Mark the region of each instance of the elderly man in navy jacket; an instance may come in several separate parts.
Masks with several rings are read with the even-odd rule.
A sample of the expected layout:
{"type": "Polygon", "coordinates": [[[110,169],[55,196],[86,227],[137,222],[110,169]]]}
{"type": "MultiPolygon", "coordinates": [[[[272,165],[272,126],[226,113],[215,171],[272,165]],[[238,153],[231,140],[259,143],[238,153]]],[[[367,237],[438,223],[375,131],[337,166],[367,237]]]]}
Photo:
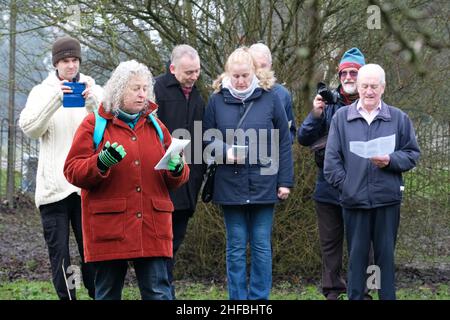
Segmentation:
{"type": "Polygon", "coordinates": [[[400,206],[404,189],[402,173],[415,167],[419,158],[420,152],[412,123],[407,115],[400,110],[383,102],[381,98],[385,88],[385,72],[378,64],[367,64],[358,71],[357,86],[360,99],[346,108],[338,110],[332,120],[328,138],[324,164],[324,176],[329,183],[339,189],[344,218],[349,255],[348,278],[347,290],[349,299],[364,299],[367,271],[375,271],[375,281],[366,284],[378,289],[380,299],[396,299],[394,252],[400,216],[400,206]],[[374,268],[368,269],[368,259],[371,241],[373,245],[375,264],[374,268]]]}
{"type": "MultiPolygon", "coordinates": [[[[159,108],[157,113],[159,118],[166,126],[174,137],[178,137],[175,131],[184,132],[189,132],[191,141],[189,150],[185,149],[185,154],[190,170],[189,182],[170,194],[175,210],[172,215],[173,243],[173,252],[174,258],[185,236],[189,219],[194,213],[205,167],[202,163],[201,156],[202,147],[200,142],[197,146],[194,131],[202,132],[202,121],[205,107],[205,103],[195,84],[200,74],[200,59],[196,50],[188,45],[183,44],[175,47],[172,52],[170,64],[167,73],[156,77],[154,87],[156,99],[159,108]],[[195,164],[198,154],[194,157],[194,151],[200,150],[200,162],[195,164]],[[198,120],[198,131],[195,125],[198,120]]],[[[169,281],[172,283],[173,264],[175,260],[171,260],[168,265],[169,281]]],[[[175,299],[174,285],[172,285],[172,294],[175,299]]]]}

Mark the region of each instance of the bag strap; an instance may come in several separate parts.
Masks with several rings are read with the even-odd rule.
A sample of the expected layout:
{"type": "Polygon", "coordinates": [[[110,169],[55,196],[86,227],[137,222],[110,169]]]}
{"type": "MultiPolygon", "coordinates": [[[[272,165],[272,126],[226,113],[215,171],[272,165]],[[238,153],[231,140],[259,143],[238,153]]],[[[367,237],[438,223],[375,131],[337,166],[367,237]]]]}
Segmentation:
{"type": "Polygon", "coordinates": [[[93,135],[94,150],[96,150],[102,139],[107,124],[107,120],[101,116],[99,114],[97,110],[98,109],[94,110],[95,120],[95,125],[93,135]]]}
{"type": "Polygon", "coordinates": [[[241,116],[240,120],[237,125],[236,129],[237,129],[242,125],[243,121],[249,112],[251,108],[253,105],[254,101],[251,101],[250,103],[245,110],[244,114],[241,116]]]}
{"type": "Polygon", "coordinates": [[[148,117],[154,126],[156,130],[160,140],[161,143],[164,147],[164,139],[163,132],[160,126],[151,112],[148,116],[148,117]]]}
{"type": "MultiPolygon", "coordinates": [[[[104,132],[106,128],[107,124],[107,119],[104,118],[100,115],[99,114],[97,110],[94,110],[95,120],[95,125],[93,135],[93,139],[94,149],[95,151],[103,138],[104,132]]],[[[150,113],[148,117],[151,123],[152,123],[156,130],[160,141],[163,146],[164,146],[164,137],[163,132],[160,126],[153,115],[150,113]]]]}
{"type": "MultiPolygon", "coordinates": [[[[251,101],[249,105],[246,108],[244,113],[241,117],[236,127],[236,131],[241,126],[245,118],[249,112],[253,105],[254,101],[251,101]]],[[[217,164],[214,159],[214,161],[207,167],[212,166],[217,166],[217,164]]]]}

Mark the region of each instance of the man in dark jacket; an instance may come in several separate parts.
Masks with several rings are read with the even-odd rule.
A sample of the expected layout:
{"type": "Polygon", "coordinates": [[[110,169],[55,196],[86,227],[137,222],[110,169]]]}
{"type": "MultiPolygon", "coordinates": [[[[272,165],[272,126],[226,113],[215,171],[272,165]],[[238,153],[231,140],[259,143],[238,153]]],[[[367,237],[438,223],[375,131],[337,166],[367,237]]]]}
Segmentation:
{"type": "Polygon", "coordinates": [[[330,95],[333,101],[327,101],[319,94],[315,97],[312,110],[302,124],[298,132],[298,142],[305,146],[311,146],[315,153],[316,163],[319,167],[314,195],[315,204],[318,222],[319,234],[322,256],[322,292],[327,299],[334,300],[342,293],[346,292],[346,285],[341,275],[342,269],[344,226],[342,215],[342,209],[339,203],[339,192],[324,179],[323,172],[323,163],[325,151],[325,146],[332,117],[338,109],[353,102],[359,97],[356,87],[356,79],[359,68],[365,64],[364,56],[359,49],[353,48],[344,53],[339,65],[339,72],[340,86],[330,95]]]}
{"type": "Polygon", "coordinates": [[[364,289],[368,286],[378,289],[380,299],[395,299],[395,275],[394,252],[400,216],[400,206],[404,189],[402,173],[415,167],[420,154],[413,126],[408,116],[400,110],[384,103],[381,99],[385,86],[385,71],[377,64],[367,64],[358,71],[357,86],[360,99],[346,108],[338,110],[332,120],[327,145],[323,172],[327,181],[340,191],[340,202],[342,206],[349,254],[348,279],[348,287],[347,291],[349,299],[364,299],[364,289]],[[375,265],[368,269],[368,259],[371,242],[373,245],[375,265]],[[366,281],[366,274],[374,271],[375,281],[366,281]]]}
{"type": "MultiPolygon", "coordinates": [[[[172,215],[173,241],[173,258],[168,264],[169,281],[173,283],[173,269],[175,256],[185,236],[189,219],[195,211],[197,198],[202,182],[205,167],[202,161],[202,139],[197,146],[194,137],[194,127],[197,134],[202,134],[202,127],[201,123],[204,113],[205,103],[195,85],[200,73],[200,59],[196,50],[188,45],[178,45],[173,49],[169,69],[166,73],[155,78],[155,84],[154,88],[157,103],[159,107],[157,113],[159,118],[166,126],[174,137],[178,136],[175,130],[179,129],[180,134],[189,132],[190,137],[183,136],[192,140],[185,152],[186,160],[189,165],[190,171],[189,181],[184,186],[170,193],[175,209],[172,215]]],[[[175,291],[172,283],[172,294],[175,299],[175,291]]]]}

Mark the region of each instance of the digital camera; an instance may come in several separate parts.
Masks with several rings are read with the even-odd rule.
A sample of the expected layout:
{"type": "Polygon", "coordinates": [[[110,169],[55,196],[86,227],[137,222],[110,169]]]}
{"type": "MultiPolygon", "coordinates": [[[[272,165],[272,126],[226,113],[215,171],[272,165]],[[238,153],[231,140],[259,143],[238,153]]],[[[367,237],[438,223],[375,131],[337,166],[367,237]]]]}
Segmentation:
{"type": "Polygon", "coordinates": [[[318,94],[323,98],[327,105],[328,104],[336,104],[338,100],[339,96],[339,93],[335,91],[329,89],[325,83],[321,82],[320,81],[317,85],[317,94],[318,94]]]}
{"type": "Polygon", "coordinates": [[[69,108],[70,107],[84,107],[85,105],[85,100],[83,96],[82,97],[82,92],[86,89],[86,85],[85,83],[75,82],[64,82],[63,84],[66,86],[70,87],[72,89],[72,93],[64,93],[63,98],[63,107],[69,108]]]}

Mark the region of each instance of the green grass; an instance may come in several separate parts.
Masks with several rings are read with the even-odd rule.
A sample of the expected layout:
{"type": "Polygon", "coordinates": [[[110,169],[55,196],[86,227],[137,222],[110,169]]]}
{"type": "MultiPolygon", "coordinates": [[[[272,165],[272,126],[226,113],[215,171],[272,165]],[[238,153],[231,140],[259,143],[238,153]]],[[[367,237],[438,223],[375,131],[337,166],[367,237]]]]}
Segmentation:
{"type": "Polygon", "coordinates": [[[398,290],[397,294],[397,298],[401,300],[450,300],[450,289],[449,285],[445,284],[441,284],[434,288],[425,286],[421,286],[417,288],[413,289],[402,289],[398,290]]]}
{"type": "MultiPolygon", "coordinates": [[[[18,280],[13,282],[3,282],[0,286],[0,300],[56,300],[57,298],[51,282],[41,281],[34,281],[18,280]]],[[[227,300],[227,292],[225,286],[212,283],[177,282],[177,298],[180,300],[227,300]]],[[[286,282],[278,284],[272,289],[271,300],[324,300],[318,288],[313,285],[307,285],[303,287],[299,287],[286,282]]],[[[398,300],[450,300],[450,287],[446,284],[441,284],[434,287],[426,286],[421,286],[413,288],[403,288],[398,290],[397,294],[398,300]]],[[[140,299],[139,289],[135,286],[126,286],[123,291],[123,300],[136,300],[140,299]]],[[[86,290],[82,287],[77,293],[77,298],[81,300],[89,300],[86,290]]],[[[347,299],[344,294],[343,299],[347,299]]],[[[375,299],[377,298],[375,293],[375,299]]]]}
{"type": "MultiPolygon", "coordinates": [[[[0,300],[57,300],[57,297],[53,285],[50,281],[36,281],[18,280],[13,282],[3,282],[0,286],[0,300]]],[[[133,300],[140,299],[139,289],[131,287],[126,287],[123,291],[123,300],[133,300]]],[[[80,290],[77,290],[77,299],[84,300],[90,300],[86,290],[83,286],[80,290]]]]}

